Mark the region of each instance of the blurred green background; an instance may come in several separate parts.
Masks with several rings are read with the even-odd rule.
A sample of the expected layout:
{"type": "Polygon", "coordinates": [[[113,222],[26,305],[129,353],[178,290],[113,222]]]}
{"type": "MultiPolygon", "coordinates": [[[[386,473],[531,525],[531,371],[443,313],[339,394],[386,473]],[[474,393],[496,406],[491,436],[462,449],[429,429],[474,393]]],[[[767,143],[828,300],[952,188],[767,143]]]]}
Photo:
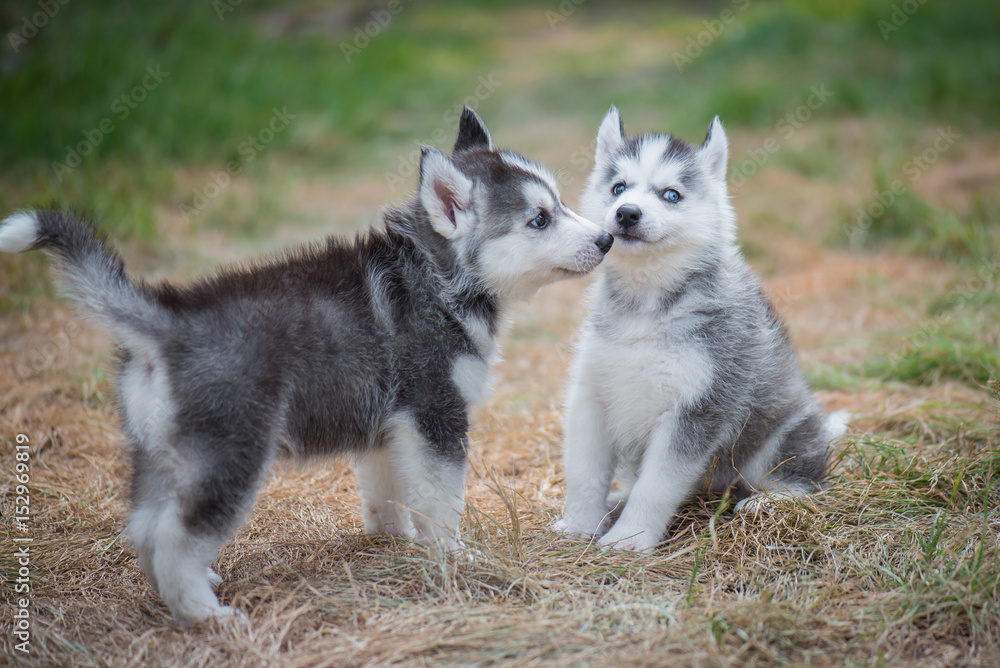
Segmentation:
{"type": "MultiPolygon", "coordinates": [[[[542,2],[378,0],[374,2],[188,1],[160,3],[37,0],[5,3],[0,10],[0,209],[45,205],[73,206],[93,214],[149,268],[182,239],[199,239],[202,247],[278,235],[276,243],[373,224],[380,204],[404,198],[415,184],[414,160],[419,142],[450,149],[461,104],[468,103],[484,116],[497,143],[537,158],[557,172],[568,202],[575,202],[590,165],[594,133],[609,104],[621,108],[628,131],[669,131],[699,142],[712,116],[720,114],[731,140],[730,178],[746,253],[766,275],[782,264],[774,240],[795,239],[838,252],[890,252],[945,260],[995,279],[1000,205],[1000,3],[993,0],[951,2],[832,0],[685,2],[609,2],[577,0],[542,2]],[[285,239],[285,229],[309,230],[285,239]]],[[[957,375],[985,376],[978,359],[992,350],[979,331],[998,313],[996,290],[981,290],[958,306],[948,290],[919,309],[963,308],[988,322],[960,335],[973,346],[957,375]]],[[[0,304],[5,310],[26,308],[19,295],[46,288],[36,264],[4,260],[0,304]]],[[[906,377],[922,382],[935,376],[922,367],[906,377]]],[[[888,373],[876,364],[867,373],[888,373]]]]}
{"type": "MultiPolygon", "coordinates": [[[[501,128],[576,123],[582,130],[570,145],[550,147],[567,155],[586,144],[607,106],[617,104],[630,124],[700,139],[712,115],[719,114],[729,128],[768,128],[806,102],[813,85],[832,92],[819,111],[824,123],[843,118],[875,119],[886,131],[876,152],[886,166],[909,151],[914,129],[937,124],[959,127],[965,137],[1000,125],[1000,4],[988,0],[943,3],[836,1],[639,3],[566,0],[559,2],[412,2],[404,0],[362,3],[197,1],[160,3],[32,1],[4,3],[0,20],[4,41],[0,97],[0,206],[6,208],[52,200],[87,208],[127,233],[150,234],[156,205],[181,207],[189,193],[173,179],[175,168],[212,170],[240,157],[240,143],[267,125],[275,109],[287,109],[295,118],[246,166],[251,175],[262,176],[275,162],[302,171],[396,171],[400,156],[442,126],[449,141],[455,128],[447,113],[471,95],[490,124],[501,128]],[[476,96],[482,79],[492,81],[494,91],[476,96]],[[81,165],[66,172],[76,147],[81,165]],[[149,78],[146,67],[159,68],[160,78],[149,78]],[[114,129],[102,134],[105,119],[114,129]]],[[[818,155],[796,157],[806,171],[849,169],[818,155]]]]}

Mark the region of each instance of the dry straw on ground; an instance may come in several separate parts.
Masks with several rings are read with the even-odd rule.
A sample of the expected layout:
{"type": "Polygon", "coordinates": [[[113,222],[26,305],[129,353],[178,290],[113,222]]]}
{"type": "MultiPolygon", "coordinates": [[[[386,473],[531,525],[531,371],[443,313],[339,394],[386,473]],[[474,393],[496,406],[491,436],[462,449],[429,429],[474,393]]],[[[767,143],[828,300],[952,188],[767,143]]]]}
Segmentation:
{"type": "MultiPolygon", "coordinates": [[[[343,461],[278,465],[249,522],[218,559],[222,600],[247,612],[250,626],[177,628],[144,579],[122,533],[126,511],[123,482],[127,473],[108,380],[110,343],[103,334],[75,322],[62,304],[45,300],[0,323],[0,437],[4,444],[2,523],[5,619],[14,608],[12,538],[31,536],[31,643],[28,657],[15,652],[13,636],[4,633],[2,656],[25,665],[121,666],[514,665],[680,665],[733,666],[883,664],[923,666],[998,665],[1000,583],[1000,450],[996,412],[1000,403],[984,390],[949,382],[928,388],[877,386],[870,391],[820,394],[826,407],[851,409],[858,417],[851,436],[832,457],[831,489],[810,500],[778,503],[755,516],[733,516],[727,499],[697,498],[676,518],[668,543],[651,557],[605,552],[550,532],[562,499],[559,399],[574,325],[581,313],[582,285],[568,283],[548,289],[513,315],[518,324],[507,338],[496,396],[476,415],[464,529],[469,555],[458,559],[440,558],[411,543],[361,535],[354,478],[343,461]],[[21,432],[31,438],[31,521],[27,535],[14,530],[13,438],[21,432]]],[[[833,259],[815,266],[813,294],[783,307],[795,330],[808,333],[809,305],[860,299],[833,259]]],[[[815,358],[821,342],[803,352],[815,358]]]]}

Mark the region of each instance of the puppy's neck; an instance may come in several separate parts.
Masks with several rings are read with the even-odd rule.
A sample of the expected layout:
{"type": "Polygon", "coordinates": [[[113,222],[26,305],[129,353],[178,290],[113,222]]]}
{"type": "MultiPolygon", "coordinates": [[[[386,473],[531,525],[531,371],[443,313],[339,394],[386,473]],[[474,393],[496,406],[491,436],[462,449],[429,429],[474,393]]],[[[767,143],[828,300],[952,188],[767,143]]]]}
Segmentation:
{"type": "Polygon", "coordinates": [[[682,247],[662,249],[651,248],[644,252],[621,253],[614,258],[609,257],[602,275],[602,289],[607,297],[613,296],[609,303],[622,304],[624,312],[651,312],[662,308],[664,300],[673,302],[690,284],[693,276],[713,270],[728,261],[738,250],[734,244],[722,243],[716,246],[705,248],[682,247]]]}

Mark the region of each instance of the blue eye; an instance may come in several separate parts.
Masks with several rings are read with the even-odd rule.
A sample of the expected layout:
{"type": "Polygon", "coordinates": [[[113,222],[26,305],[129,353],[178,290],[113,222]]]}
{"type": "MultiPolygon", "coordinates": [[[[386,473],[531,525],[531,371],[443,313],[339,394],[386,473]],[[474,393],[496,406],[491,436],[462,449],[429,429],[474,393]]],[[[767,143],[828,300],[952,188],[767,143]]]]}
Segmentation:
{"type": "Polygon", "coordinates": [[[543,229],[550,223],[548,215],[545,211],[541,211],[535,218],[529,221],[528,225],[536,229],[543,229]]]}
{"type": "Polygon", "coordinates": [[[620,196],[624,192],[626,188],[624,183],[619,182],[614,185],[611,190],[612,194],[616,196],[620,196]]]}
{"type": "Polygon", "coordinates": [[[663,199],[671,203],[678,203],[681,199],[681,195],[677,190],[673,189],[666,189],[662,195],[663,199]]]}

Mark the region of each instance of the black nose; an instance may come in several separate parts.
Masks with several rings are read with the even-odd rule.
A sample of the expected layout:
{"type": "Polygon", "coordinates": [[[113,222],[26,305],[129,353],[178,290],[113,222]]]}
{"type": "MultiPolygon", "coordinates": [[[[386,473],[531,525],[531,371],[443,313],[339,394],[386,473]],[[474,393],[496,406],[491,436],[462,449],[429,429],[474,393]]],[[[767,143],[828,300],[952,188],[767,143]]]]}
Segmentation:
{"type": "Polygon", "coordinates": [[[623,228],[627,229],[634,226],[639,222],[642,213],[640,207],[630,204],[624,204],[618,208],[616,215],[616,220],[623,228]]]}
{"type": "Polygon", "coordinates": [[[609,251],[612,246],[614,239],[612,235],[608,233],[604,233],[596,242],[597,247],[601,252],[605,254],[609,251]]]}

